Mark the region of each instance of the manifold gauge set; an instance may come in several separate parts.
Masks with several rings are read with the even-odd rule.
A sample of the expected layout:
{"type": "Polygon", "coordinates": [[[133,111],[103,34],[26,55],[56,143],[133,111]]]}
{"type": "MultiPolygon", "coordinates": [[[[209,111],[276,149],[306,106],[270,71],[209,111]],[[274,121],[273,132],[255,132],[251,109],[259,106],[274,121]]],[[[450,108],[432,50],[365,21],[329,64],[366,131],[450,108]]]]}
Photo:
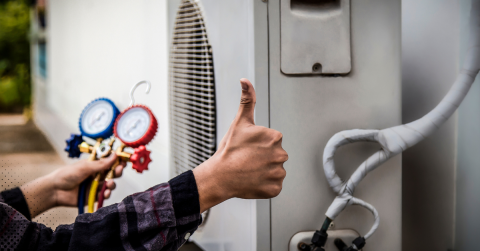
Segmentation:
{"type": "Polygon", "coordinates": [[[83,110],[80,116],[79,123],[79,127],[81,134],[71,134],[70,138],[66,140],[67,145],[65,150],[70,158],[79,158],[82,153],[89,153],[88,161],[92,161],[107,157],[113,152],[117,155],[117,159],[108,172],[104,173],[97,173],[93,179],[89,178],[81,183],[78,195],[78,208],[79,214],[84,214],[85,200],[88,204],[88,212],[91,213],[95,211],[94,205],[96,200],[98,199],[97,210],[103,206],[104,198],[104,193],[106,189],[106,180],[113,179],[115,174],[115,169],[121,161],[126,162],[131,162],[134,169],[139,173],[148,170],[148,166],[151,161],[150,156],[150,151],[147,150],[146,146],[154,137],[157,131],[158,125],[156,118],[148,107],[143,105],[136,105],[133,95],[136,88],[142,84],[147,84],[146,94],[150,91],[151,85],[149,81],[142,81],[133,86],[130,92],[131,101],[130,106],[121,112],[111,100],[106,98],[98,98],[89,103],[83,110]],[[98,186],[102,180],[105,180],[100,191],[99,197],[96,198],[98,186]],[[85,137],[97,142],[92,145],[86,142],[85,137]],[[114,144],[117,139],[121,143],[114,150],[114,144]],[[128,147],[132,150],[128,152],[124,149],[128,147]]]}

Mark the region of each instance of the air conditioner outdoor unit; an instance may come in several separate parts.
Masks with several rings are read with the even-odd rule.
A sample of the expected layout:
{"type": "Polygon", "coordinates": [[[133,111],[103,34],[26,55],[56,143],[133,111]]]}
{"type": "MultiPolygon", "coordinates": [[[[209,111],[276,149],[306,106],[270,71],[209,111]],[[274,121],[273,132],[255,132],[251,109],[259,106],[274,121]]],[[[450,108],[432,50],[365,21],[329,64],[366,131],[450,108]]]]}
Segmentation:
{"type": "MultiPolygon", "coordinates": [[[[311,238],[311,232],[321,227],[327,209],[336,195],[329,187],[322,166],[323,150],[329,138],[339,131],[355,128],[384,128],[401,124],[401,73],[400,69],[401,31],[401,1],[365,0],[352,1],[348,0],[168,0],[168,12],[170,43],[170,89],[171,173],[175,175],[195,167],[214,153],[218,144],[228,129],[237,111],[241,92],[239,78],[249,78],[255,86],[257,97],[255,119],[257,124],[276,129],[283,133],[283,146],[290,156],[285,165],[287,174],[281,194],[270,200],[253,200],[231,199],[211,209],[203,224],[191,239],[207,251],[243,251],[250,250],[295,251],[299,239],[311,238]]],[[[369,239],[365,250],[401,250],[401,156],[397,156],[375,171],[369,174],[355,191],[356,196],[374,205],[382,218],[377,232],[369,239]]],[[[330,236],[353,238],[368,231],[373,223],[372,213],[360,207],[350,207],[330,226],[330,236]]],[[[335,158],[340,176],[347,178],[363,160],[379,148],[377,144],[359,143],[339,150],[335,158]]],[[[330,243],[326,250],[337,250],[330,243]]]]}

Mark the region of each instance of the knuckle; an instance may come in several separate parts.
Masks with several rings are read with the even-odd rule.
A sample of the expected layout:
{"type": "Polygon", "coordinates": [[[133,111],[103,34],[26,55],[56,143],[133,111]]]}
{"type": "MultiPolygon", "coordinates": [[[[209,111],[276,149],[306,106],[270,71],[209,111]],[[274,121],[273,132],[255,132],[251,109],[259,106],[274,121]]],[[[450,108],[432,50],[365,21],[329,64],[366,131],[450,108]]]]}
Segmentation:
{"type": "Polygon", "coordinates": [[[99,162],[97,162],[99,166],[104,167],[109,163],[108,159],[104,158],[101,159],[97,161],[99,162]]]}
{"type": "Polygon", "coordinates": [[[283,161],[281,162],[285,162],[288,161],[289,157],[288,153],[284,150],[283,149],[282,159],[283,161]]]}
{"type": "Polygon", "coordinates": [[[273,172],[272,178],[276,180],[283,180],[286,176],[286,170],[282,167],[280,166],[276,168],[275,169],[273,172]]]}
{"type": "Polygon", "coordinates": [[[281,132],[274,130],[272,132],[272,137],[274,142],[276,143],[282,140],[283,136],[283,134],[281,132]]]}
{"type": "Polygon", "coordinates": [[[275,162],[279,163],[283,163],[287,161],[288,161],[289,157],[287,152],[285,150],[281,149],[276,155],[275,162]]]}
{"type": "Polygon", "coordinates": [[[240,103],[243,104],[251,104],[252,102],[252,98],[250,97],[242,97],[240,103]]]}
{"type": "Polygon", "coordinates": [[[276,197],[280,194],[282,190],[282,186],[280,185],[274,185],[270,187],[268,193],[267,191],[268,197],[272,198],[275,197],[276,197]]]}

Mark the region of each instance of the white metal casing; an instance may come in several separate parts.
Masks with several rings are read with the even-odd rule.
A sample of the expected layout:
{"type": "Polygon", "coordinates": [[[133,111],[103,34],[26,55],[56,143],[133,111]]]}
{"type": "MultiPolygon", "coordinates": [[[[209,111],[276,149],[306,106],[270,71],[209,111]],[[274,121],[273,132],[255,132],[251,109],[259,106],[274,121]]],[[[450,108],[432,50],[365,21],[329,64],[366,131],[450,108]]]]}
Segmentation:
{"type": "MultiPolygon", "coordinates": [[[[202,9],[209,41],[212,47],[215,70],[217,117],[217,145],[226,132],[237,111],[240,98],[240,78],[245,77],[251,80],[257,92],[257,100],[255,118],[256,124],[273,128],[283,133],[283,146],[289,154],[289,161],[285,163],[287,174],[281,195],[271,200],[252,200],[232,199],[212,208],[207,224],[192,236],[193,240],[208,251],[239,250],[265,250],[286,251],[291,238],[296,232],[320,229],[327,208],[336,196],[330,189],[323,173],[322,162],[323,149],[330,137],[338,131],[355,128],[385,128],[401,123],[400,102],[400,1],[363,0],[351,1],[351,27],[352,71],[346,76],[296,76],[283,74],[280,69],[280,1],[242,0],[219,1],[211,0],[196,0],[202,9]]],[[[401,157],[397,156],[368,176],[355,192],[357,196],[377,207],[381,217],[379,231],[372,237],[364,250],[401,250],[401,157]]],[[[346,178],[363,160],[377,149],[378,145],[361,143],[341,149],[336,159],[340,176],[346,178]]],[[[351,207],[335,220],[335,229],[352,229],[364,234],[371,226],[373,217],[362,208],[351,207]]],[[[169,33],[171,37],[180,0],[168,0],[169,33]]]]}

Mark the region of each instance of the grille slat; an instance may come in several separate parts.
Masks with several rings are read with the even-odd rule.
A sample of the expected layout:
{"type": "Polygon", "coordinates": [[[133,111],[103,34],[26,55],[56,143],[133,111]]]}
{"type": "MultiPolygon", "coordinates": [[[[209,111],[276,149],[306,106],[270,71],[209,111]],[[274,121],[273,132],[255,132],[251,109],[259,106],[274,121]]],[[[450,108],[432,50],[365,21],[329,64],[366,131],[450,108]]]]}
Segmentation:
{"type": "Polygon", "coordinates": [[[209,60],[204,60],[198,63],[210,63],[211,61],[211,56],[209,55],[198,55],[187,52],[183,53],[182,52],[178,52],[173,55],[172,58],[180,58],[197,59],[207,59],[209,60]]]}
{"type": "Polygon", "coordinates": [[[185,30],[189,28],[189,27],[198,26],[204,26],[204,25],[203,21],[198,21],[200,22],[191,22],[183,24],[176,23],[178,24],[174,25],[176,26],[176,29],[185,30]]]}
{"type": "MultiPolygon", "coordinates": [[[[183,99],[182,99],[177,100],[181,103],[182,103],[195,106],[200,107],[206,109],[213,109],[208,105],[202,104],[194,101],[183,99]]],[[[215,119],[212,117],[205,117],[205,119],[211,120],[215,119]]]]}
{"type": "Polygon", "coordinates": [[[193,35],[207,34],[205,32],[204,34],[204,29],[202,28],[195,28],[193,29],[179,29],[174,31],[174,34],[181,34],[185,33],[193,35]],[[198,32],[196,33],[191,33],[193,32],[198,32]]]}
{"type": "Polygon", "coordinates": [[[191,0],[183,0],[177,13],[170,55],[170,110],[172,161],[176,175],[194,168],[209,158],[216,150],[216,120],[215,89],[213,59],[202,14],[197,3],[191,0]]]}
{"type": "Polygon", "coordinates": [[[174,35],[174,38],[180,38],[195,37],[205,37],[206,35],[207,34],[201,33],[197,34],[185,33],[187,34],[179,33],[176,35],[174,35]]]}
{"type": "Polygon", "coordinates": [[[194,133],[197,137],[202,137],[210,139],[205,141],[213,141],[215,136],[215,134],[206,132],[203,130],[192,127],[189,126],[177,121],[178,123],[178,128],[182,128],[178,130],[182,130],[186,132],[190,132],[194,133]],[[203,136],[200,136],[201,135],[203,136]]]}
{"type": "Polygon", "coordinates": [[[179,83],[176,82],[177,85],[179,85],[175,88],[179,88],[192,90],[208,92],[212,92],[214,91],[208,88],[200,87],[191,84],[179,83]]]}
{"type": "Polygon", "coordinates": [[[178,131],[183,134],[189,135],[190,136],[203,141],[203,142],[207,142],[205,144],[209,143],[210,144],[215,144],[215,143],[211,137],[214,134],[210,134],[210,137],[206,137],[199,133],[195,133],[186,129],[183,126],[179,125],[174,132],[178,131]]]}
{"type": "Polygon", "coordinates": [[[174,96],[178,98],[189,100],[199,101],[205,103],[214,103],[214,101],[210,100],[205,100],[202,98],[192,97],[194,96],[189,95],[185,95],[181,93],[175,93],[174,96]]]}
{"type": "Polygon", "coordinates": [[[177,73],[173,72],[173,76],[176,78],[180,79],[184,79],[191,80],[189,79],[201,80],[212,81],[215,79],[212,77],[210,77],[196,76],[192,74],[185,74],[177,73]]]}
{"type": "Polygon", "coordinates": [[[176,92],[186,94],[194,96],[198,96],[208,98],[214,98],[214,95],[212,94],[201,93],[187,90],[179,88],[177,88],[173,91],[176,92]]]}
{"type": "Polygon", "coordinates": [[[186,136],[190,136],[194,142],[204,147],[206,147],[207,150],[208,148],[208,152],[212,151],[212,149],[215,149],[215,144],[213,143],[209,144],[201,138],[198,138],[191,136],[191,134],[182,130],[177,130],[173,133],[177,136],[182,137],[180,138],[185,138],[184,135],[186,136]]]}
{"type": "Polygon", "coordinates": [[[215,125],[215,123],[210,123],[205,121],[205,119],[193,117],[193,116],[197,116],[192,114],[195,114],[184,109],[174,109],[174,111],[179,113],[178,116],[190,121],[195,122],[208,127],[209,126],[215,125]]]}
{"type": "MultiPolygon", "coordinates": [[[[205,62],[194,60],[189,60],[177,59],[171,58],[170,61],[171,63],[175,63],[175,66],[171,66],[171,68],[177,67],[181,67],[178,65],[186,65],[190,66],[195,65],[195,67],[197,67],[205,64],[205,62]]],[[[203,66],[206,67],[208,66],[203,66]]]]}
{"type": "MultiPolygon", "coordinates": [[[[191,69],[191,65],[186,62],[177,61],[175,66],[171,66],[171,69],[191,69]]],[[[194,67],[197,69],[209,70],[214,69],[210,66],[199,66],[201,65],[194,67]]]]}
{"type": "Polygon", "coordinates": [[[174,121],[177,122],[181,123],[188,126],[201,130],[207,131],[211,133],[215,131],[214,129],[204,126],[200,124],[189,121],[184,119],[179,116],[178,115],[174,121]]]}
{"type": "MultiPolygon", "coordinates": [[[[179,68],[172,68],[172,71],[175,73],[185,74],[200,75],[208,75],[213,76],[213,73],[209,71],[207,71],[200,69],[190,70],[191,69],[187,68],[189,70],[186,70],[179,68]]],[[[208,84],[210,84],[209,82],[208,84]]]]}
{"type": "MultiPolygon", "coordinates": [[[[184,103],[178,102],[173,106],[180,109],[186,109],[187,111],[189,110],[193,112],[202,113],[204,113],[211,116],[208,117],[215,115],[215,111],[210,109],[203,109],[196,107],[192,105],[187,105],[184,103]]],[[[200,116],[200,114],[198,115],[194,115],[196,116],[200,116]]]]}

